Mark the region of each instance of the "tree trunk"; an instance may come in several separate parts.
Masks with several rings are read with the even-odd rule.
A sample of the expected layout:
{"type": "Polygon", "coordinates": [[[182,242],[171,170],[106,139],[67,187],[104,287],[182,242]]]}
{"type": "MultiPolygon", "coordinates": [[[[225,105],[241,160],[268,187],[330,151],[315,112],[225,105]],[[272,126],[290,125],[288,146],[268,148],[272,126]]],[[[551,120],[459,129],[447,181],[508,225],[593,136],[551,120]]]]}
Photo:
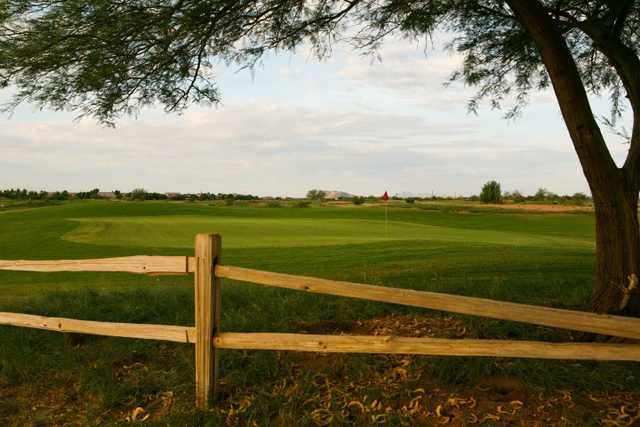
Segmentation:
{"type": "Polygon", "coordinates": [[[638,271],[640,267],[640,232],[638,226],[638,201],[640,158],[640,125],[637,121],[639,112],[635,95],[637,81],[629,77],[629,71],[635,76],[638,66],[632,59],[628,51],[606,43],[602,44],[603,52],[614,56],[617,71],[621,73],[634,110],[634,129],[629,155],[623,168],[617,167],[607,147],[590,105],[588,97],[578,69],[563,34],[539,0],[506,0],[517,19],[533,39],[548,73],[562,114],[593,196],[595,206],[597,266],[592,302],[593,309],[598,312],[640,316],[640,292],[638,288],[638,271]]]}
{"type": "Polygon", "coordinates": [[[593,292],[592,306],[594,311],[604,313],[613,313],[636,316],[640,314],[640,292],[638,280],[640,264],[640,233],[638,221],[638,189],[633,185],[624,192],[624,185],[613,185],[609,183],[608,187],[612,190],[604,201],[602,197],[594,197],[596,224],[596,248],[597,256],[596,281],[593,292]]]}

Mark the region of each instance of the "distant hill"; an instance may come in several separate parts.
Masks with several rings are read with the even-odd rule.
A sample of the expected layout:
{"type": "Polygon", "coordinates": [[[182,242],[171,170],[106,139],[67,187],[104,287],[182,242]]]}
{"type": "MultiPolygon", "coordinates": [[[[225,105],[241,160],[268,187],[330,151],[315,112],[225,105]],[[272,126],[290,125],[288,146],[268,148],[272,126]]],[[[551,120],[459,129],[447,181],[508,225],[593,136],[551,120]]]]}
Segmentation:
{"type": "Polygon", "coordinates": [[[330,190],[324,190],[322,191],[326,194],[324,198],[330,200],[347,199],[355,197],[353,194],[348,193],[340,191],[330,190]]]}

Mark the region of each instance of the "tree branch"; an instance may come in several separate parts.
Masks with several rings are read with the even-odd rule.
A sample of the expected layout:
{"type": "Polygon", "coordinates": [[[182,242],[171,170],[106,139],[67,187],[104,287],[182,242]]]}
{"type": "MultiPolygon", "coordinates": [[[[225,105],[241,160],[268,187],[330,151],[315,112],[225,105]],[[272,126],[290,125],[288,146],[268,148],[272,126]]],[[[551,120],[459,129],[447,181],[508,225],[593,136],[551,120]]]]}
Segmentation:
{"type": "Polygon", "coordinates": [[[589,100],[576,63],[563,36],[549,12],[539,0],[505,0],[514,12],[518,20],[532,38],[539,51],[552,83],[564,119],[594,197],[601,200],[606,199],[607,194],[601,183],[612,182],[611,178],[618,170],[607,147],[590,105],[589,100]]]}

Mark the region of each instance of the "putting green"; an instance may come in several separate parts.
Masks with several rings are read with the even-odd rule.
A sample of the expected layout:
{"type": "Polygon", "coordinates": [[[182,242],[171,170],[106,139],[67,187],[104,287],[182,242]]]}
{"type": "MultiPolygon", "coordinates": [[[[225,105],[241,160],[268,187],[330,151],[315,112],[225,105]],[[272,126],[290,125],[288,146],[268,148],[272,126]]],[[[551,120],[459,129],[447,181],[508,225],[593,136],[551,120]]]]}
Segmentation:
{"type": "Polygon", "coordinates": [[[404,240],[421,240],[453,242],[514,245],[519,246],[540,246],[585,248],[594,247],[591,240],[515,232],[454,228],[406,222],[390,221],[386,234],[384,221],[357,219],[266,218],[243,218],[189,215],[110,217],[75,218],[70,220],[77,223],[77,227],[62,236],[65,240],[80,243],[117,246],[192,248],[195,234],[203,232],[216,232],[222,234],[225,247],[247,248],[268,247],[294,247],[368,243],[377,241],[404,240]]]}

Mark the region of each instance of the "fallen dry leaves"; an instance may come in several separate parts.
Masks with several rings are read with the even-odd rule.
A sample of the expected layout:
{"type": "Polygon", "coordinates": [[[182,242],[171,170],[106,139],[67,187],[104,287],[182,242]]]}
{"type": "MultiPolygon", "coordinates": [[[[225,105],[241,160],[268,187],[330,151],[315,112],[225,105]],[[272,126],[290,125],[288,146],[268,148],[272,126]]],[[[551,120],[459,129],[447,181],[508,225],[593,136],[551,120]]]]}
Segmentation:
{"type": "MultiPolygon", "coordinates": [[[[519,378],[492,377],[454,393],[440,386],[424,374],[421,368],[424,358],[397,355],[375,356],[384,361],[363,378],[346,378],[323,373],[321,368],[339,364],[345,360],[343,355],[303,354],[283,353],[282,358],[291,357],[298,365],[290,377],[282,378],[271,387],[270,395],[282,401],[282,407],[298,408],[297,399],[303,396],[302,409],[310,422],[317,426],[343,425],[440,425],[451,426],[478,425],[512,425],[536,427],[578,425],[585,413],[600,419],[602,426],[631,426],[640,424],[640,397],[632,394],[607,395],[579,394],[570,390],[536,390],[526,386],[519,378]],[[306,383],[304,374],[312,370],[317,371],[310,384],[306,383]]],[[[469,333],[462,320],[446,316],[412,317],[403,315],[358,322],[343,326],[347,333],[358,334],[412,336],[463,337],[469,333]]],[[[241,398],[220,405],[217,409],[227,415],[227,425],[242,424],[242,412],[248,407],[241,398]]],[[[308,324],[302,326],[316,334],[330,329],[335,334],[337,325],[334,321],[312,325],[308,324]]],[[[290,416],[299,416],[297,408],[290,416]]]]}

